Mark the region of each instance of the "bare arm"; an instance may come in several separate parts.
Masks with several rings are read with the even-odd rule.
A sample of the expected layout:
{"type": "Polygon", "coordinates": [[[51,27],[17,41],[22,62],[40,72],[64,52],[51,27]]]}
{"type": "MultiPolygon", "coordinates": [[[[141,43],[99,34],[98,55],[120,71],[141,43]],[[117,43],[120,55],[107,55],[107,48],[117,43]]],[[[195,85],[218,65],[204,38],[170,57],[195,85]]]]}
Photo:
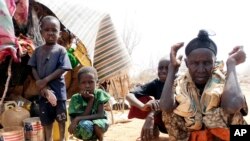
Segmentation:
{"type": "Polygon", "coordinates": [[[177,52],[184,44],[183,41],[182,43],[178,43],[174,45],[171,47],[170,58],[170,63],[168,69],[169,69],[168,72],[167,78],[164,85],[160,100],[160,107],[162,111],[168,112],[172,112],[175,107],[177,106],[174,96],[173,90],[172,90],[175,78],[175,74],[176,74],[181,63],[182,56],[178,57],[178,59],[176,58],[177,52]]]}
{"type": "Polygon", "coordinates": [[[245,100],[240,88],[237,77],[236,70],[236,65],[237,65],[244,62],[246,57],[245,53],[241,47],[239,46],[238,46],[234,48],[234,50],[228,55],[230,55],[227,61],[227,75],[223,93],[221,99],[221,105],[222,107],[227,113],[232,114],[233,114],[240,110],[243,106],[245,102],[245,100]]]}
{"type": "Polygon", "coordinates": [[[93,98],[89,100],[87,106],[85,110],[81,115],[81,116],[85,116],[90,115],[92,107],[94,102],[94,98],[93,98]]]}
{"type": "Polygon", "coordinates": [[[32,73],[35,79],[36,80],[40,80],[39,76],[36,69],[33,67],[32,68],[32,73]]]}
{"type": "Polygon", "coordinates": [[[126,98],[132,107],[133,106],[134,106],[142,110],[144,106],[144,103],[143,103],[135,97],[135,95],[131,93],[129,93],[126,97],[126,98]]]}
{"type": "Polygon", "coordinates": [[[162,111],[170,112],[174,111],[173,110],[176,106],[173,90],[172,88],[174,83],[175,75],[176,72],[174,68],[170,65],[169,64],[169,68],[167,78],[164,85],[160,100],[160,107],[162,111]]]}
{"type": "Polygon", "coordinates": [[[38,74],[36,69],[33,67],[32,68],[32,73],[36,81],[36,85],[40,91],[40,93],[43,97],[47,97],[47,92],[46,94],[47,90],[46,87],[43,87],[43,88],[39,86],[39,83],[38,83],[40,80],[40,78],[38,74]]]}
{"type": "Polygon", "coordinates": [[[47,82],[49,82],[55,79],[60,77],[62,74],[66,72],[66,71],[62,69],[58,69],[43,79],[46,79],[47,82]]]}
{"type": "Polygon", "coordinates": [[[100,104],[98,107],[98,112],[96,114],[88,115],[84,115],[78,116],[73,120],[77,120],[79,122],[81,120],[89,120],[100,119],[105,117],[104,112],[104,104],[100,104]]]}
{"type": "Polygon", "coordinates": [[[64,71],[65,73],[66,71],[62,69],[58,69],[54,71],[54,72],[42,79],[40,79],[36,81],[36,85],[37,85],[39,89],[42,89],[46,87],[48,83],[49,82],[55,79],[61,77],[59,76],[63,75],[64,71]]]}
{"type": "Polygon", "coordinates": [[[148,141],[152,140],[154,136],[153,131],[155,127],[154,126],[154,118],[155,112],[153,111],[151,112],[150,112],[146,118],[142,128],[141,131],[141,139],[148,141]]]}

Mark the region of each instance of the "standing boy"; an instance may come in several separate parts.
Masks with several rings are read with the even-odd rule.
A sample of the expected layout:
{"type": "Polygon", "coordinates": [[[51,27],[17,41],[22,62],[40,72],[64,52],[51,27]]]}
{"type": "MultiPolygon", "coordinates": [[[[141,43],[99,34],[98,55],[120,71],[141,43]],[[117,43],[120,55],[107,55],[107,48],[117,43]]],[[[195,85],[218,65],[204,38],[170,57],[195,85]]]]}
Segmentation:
{"type": "Polygon", "coordinates": [[[66,106],[66,88],[63,74],[67,71],[71,69],[71,65],[65,48],[56,43],[59,37],[60,31],[60,24],[59,20],[55,17],[51,16],[47,16],[42,19],[40,26],[42,37],[44,38],[45,44],[41,46],[36,48],[33,54],[28,63],[32,68],[32,73],[36,81],[36,85],[40,91],[41,95],[39,103],[40,113],[40,119],[45,131],[45,141],[52,141],[53,139],[52,135],[53,123],[55,119],[57,120],[59,125],[60,141],[65,141],[65,123],[67,119],[66,106]]]}

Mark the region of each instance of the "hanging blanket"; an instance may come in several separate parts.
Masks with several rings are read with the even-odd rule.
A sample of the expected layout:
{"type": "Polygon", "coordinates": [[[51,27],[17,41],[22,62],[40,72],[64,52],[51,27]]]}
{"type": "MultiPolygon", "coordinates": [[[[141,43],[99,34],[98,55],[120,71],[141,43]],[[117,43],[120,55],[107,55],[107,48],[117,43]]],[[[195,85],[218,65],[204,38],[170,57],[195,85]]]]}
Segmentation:
{"type": "Polygon", "coordinates": [[[17,40],[15,36],[14,30],[14,26],[12,21],[12,17],[15,11],[15,1],[13,0],[0,0],[0,8],[1,6],[0,13],[0,52],[0,62],[4,61],[6,56],[12,56],[13,60],[17,62],[19,61],[19,59],[17,55],[17,51],[18,45],[17,40]]]}
{"type": "Polygon", "coordinates": [[[16,10],[14,14],[14,18],[18,26],[22,28],[26,26],[28,22],[28,16],[29,4],[29,0],[18,0],[18,2],[16,6],[16,10]]]}

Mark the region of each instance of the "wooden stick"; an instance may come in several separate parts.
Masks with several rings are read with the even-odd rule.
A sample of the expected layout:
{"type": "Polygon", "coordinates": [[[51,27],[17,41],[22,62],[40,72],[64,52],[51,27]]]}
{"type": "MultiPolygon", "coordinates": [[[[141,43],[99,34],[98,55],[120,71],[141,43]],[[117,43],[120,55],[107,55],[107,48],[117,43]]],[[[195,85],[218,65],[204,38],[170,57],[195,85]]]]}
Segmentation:
{"type": "Polygon", "coordinates": [[[4,92],[1,99],[0,104],[1,107],[6,96],[8,89],[11,76],[11,71],[12,61],[12,57],[9,62],[8,70],[7,74],[8,72],[8,77],[6,81],[5,86],[4,92]]]}

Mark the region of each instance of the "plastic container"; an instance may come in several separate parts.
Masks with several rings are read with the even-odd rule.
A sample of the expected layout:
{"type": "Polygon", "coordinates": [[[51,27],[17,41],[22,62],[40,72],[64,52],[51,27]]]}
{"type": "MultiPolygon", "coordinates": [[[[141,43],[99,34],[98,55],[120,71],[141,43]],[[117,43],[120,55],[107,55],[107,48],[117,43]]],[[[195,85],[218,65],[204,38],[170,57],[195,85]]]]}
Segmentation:
{"type": "Polygon", "coordinates": [[[19,126],[14,126],[10,127],[6,127],[2,129],[0,129],[0,141],[23,141],[25,140],[24,135],[23,127],[19,126]]]}
{"type": "Polygon", "coordinates": [[[25,118],[27,119],[23,120],[24,128],[25,140],[28,141],[43,141],[45,140],[43,126],[41,124],[40,118],[38,117],[33,117],[31,118],[25,118]]]}

